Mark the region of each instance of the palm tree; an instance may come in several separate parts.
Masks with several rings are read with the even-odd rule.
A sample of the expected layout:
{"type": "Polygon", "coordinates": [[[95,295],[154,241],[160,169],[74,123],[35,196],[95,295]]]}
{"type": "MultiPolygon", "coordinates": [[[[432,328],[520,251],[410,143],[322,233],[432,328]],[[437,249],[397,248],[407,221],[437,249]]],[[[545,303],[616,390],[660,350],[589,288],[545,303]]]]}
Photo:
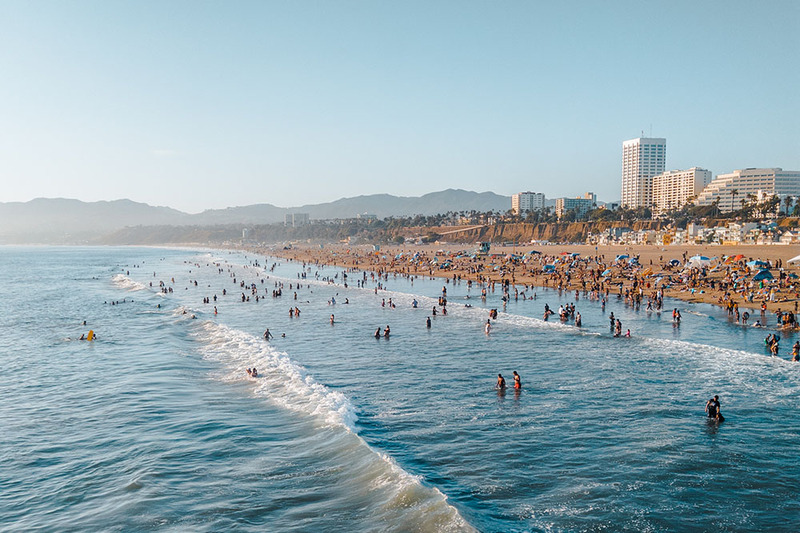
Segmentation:
{"type": "Polygon", "coordinates": [[[732,211],[734,208],[736,196],[738,195],[738,189],[734,188],[733,187],[730,192],[732,199],[731,205],[732,211]]]}
{"type": "Polygon", "coordinates": [[[784,199],[785,209],[785,213],[788,217],[790,211],[790,207],[792,206],[794,198],[790,195],[786,195],[784,199]]]}

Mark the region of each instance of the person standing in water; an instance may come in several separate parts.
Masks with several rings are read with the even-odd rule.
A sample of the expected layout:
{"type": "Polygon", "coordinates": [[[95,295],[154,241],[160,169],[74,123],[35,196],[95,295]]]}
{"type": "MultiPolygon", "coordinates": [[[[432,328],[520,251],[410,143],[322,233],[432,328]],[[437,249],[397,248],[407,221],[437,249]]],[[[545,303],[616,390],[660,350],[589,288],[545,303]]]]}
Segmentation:
{"type": "Polygon", "coordinates": [[[706,412],[709,419],[713,419],[720,422],[724,420],[724,418],[721,413],[721,406],[719,400],[719,396],[715,395],[712,399],[708,400],[706,407],[706,412]]]}
{"type": "Polygon", "coordinates": [[[426,326],[427,328],[431,328],[432,326],[431,318],[429,317],[427,317],[426,322],[426,326]]]}
{"type": "Polygon", "coordinates": [[[503,374],[498,374],[498,377],[496,385],[496,389],[501,390],[505,390],[506,386],[506,382],[502,375],[503,374]]]}
{"type": "Polygon", "coordinates": [[[517,371],[513,371],[514,383],[514,389],[518,390],[521,389],[521,378],[517,371]]]}

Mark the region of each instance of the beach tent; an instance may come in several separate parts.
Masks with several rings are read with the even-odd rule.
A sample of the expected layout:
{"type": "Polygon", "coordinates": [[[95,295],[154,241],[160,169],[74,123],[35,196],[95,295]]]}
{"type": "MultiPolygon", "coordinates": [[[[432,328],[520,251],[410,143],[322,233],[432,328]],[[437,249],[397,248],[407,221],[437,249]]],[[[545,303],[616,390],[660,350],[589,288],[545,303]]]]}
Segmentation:
{"type": "Polygon", "coordinates": [[[708,258],[709,257],[698,255],[694,255],[686,262],[686,266],[699,267],[706,267],[711,263],[712,259],[708,258]]]}
{"type": "Polygon", "coordinates": [[[797,256],[793,258],[788,260],[787,263],[791,263],[800,262],[800,255],[797,256]]]}
{"type": "Polygon", "coordinates": [[[764,269],[760,271],[753,277],[753,281],[758,281],[766,279],[774,279],[772,274],[771,274],[769,270],[764,269]]]}

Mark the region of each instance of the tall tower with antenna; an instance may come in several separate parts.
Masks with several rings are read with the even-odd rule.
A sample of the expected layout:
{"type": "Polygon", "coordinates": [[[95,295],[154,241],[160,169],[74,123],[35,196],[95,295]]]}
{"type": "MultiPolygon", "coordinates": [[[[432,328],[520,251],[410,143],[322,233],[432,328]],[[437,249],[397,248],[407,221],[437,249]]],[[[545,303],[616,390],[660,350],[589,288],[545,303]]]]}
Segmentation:
{"type": "Polygon", "coordinates": [[[653,190],[652,177],[665,172],[666,152],[666,138],[642,137],[629,140],[623,142],[622,167],[622,185],[621,206],[631,208],[652,207],[653,201],[653,190]]]}

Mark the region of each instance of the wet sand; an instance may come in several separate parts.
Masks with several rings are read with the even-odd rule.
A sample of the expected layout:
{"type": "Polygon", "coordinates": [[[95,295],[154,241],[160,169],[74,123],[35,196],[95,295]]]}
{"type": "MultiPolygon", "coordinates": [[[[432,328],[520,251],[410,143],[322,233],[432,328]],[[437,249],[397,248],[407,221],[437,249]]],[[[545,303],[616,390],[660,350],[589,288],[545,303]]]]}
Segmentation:
{"type": "Polygon", "coordinates": [[[566,290],[581,289],[581,278],[588,279],[590,270],[602,272],[609,268],[612,275],[603,277],[603,284],[613,293],[632,287],[635,279],[646,286],[645,293],[662,287],[666,297],[725,306],[729,300],[736,303],[743,309],[756,309],[765,303],[770,314],[778,310],[795,311],[800,299],[800,284],[798,279],[788,279],[778,283],[780,269],[774,267],[780,260],[786,274],[800,275],[800,264],[787,264],[788,260],[800,254],[800,247],[783,245],[691,246],[658,246],[646,245],[622,246],[559,245],[493,246],[488,254],[476,254],[476,245],[440,244],[383,246],[376,252],[371,245],[326,244],[322,245],[294,245],[290,250],[279,247],[254,250],[260,253],[311,263],[328,264],[348,268],[447,278],[455,276],[476,281],[497,282],[507,278],[514,285],[544,286],[555,287],[560,281],[566,290]],[[775,278],[774,283],[765,283],[763,288],[755,281],[753,286],[720,288],[720,282],[744,276],[749,280],[756,271],[746,269],[744,263],[751,260],[769,261],[773,267],[770,271],[775,278]],[[675,259],[684,264],[684,253],[687,258],[698,255],[714,259],[706,271],[707,277],[688,283],[681,280],[681,268],[668,268],[669,261],[675,259]],[[638,258],[641,268],[627,268],[626,261],[615,262],[615,257],[623,254],[638,258]],[[578,258],[598,258],[587,263],[572,266],[572,253],[580,254],[578,258]],[[544,265],[555,263],[557,275],[541,273],[544,265]],[[722,257],[744,256],[740,261],[723,264],[722,257]],[[522,256],[534,249],[541,254],[522,256]],[[771,287],[775,288],[774,294],[768,294],[771,287]]]}

